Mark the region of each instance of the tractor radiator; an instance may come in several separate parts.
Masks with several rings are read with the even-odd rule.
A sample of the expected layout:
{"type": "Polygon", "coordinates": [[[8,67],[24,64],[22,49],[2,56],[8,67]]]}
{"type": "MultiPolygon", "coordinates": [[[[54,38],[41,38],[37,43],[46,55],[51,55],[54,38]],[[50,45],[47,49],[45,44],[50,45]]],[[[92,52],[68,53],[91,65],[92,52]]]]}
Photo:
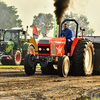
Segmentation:
{"type": "Polygon", "coordinates": [[[52,48],[52,55],[55,55],[55,44],[51,44],[52,48]]]}

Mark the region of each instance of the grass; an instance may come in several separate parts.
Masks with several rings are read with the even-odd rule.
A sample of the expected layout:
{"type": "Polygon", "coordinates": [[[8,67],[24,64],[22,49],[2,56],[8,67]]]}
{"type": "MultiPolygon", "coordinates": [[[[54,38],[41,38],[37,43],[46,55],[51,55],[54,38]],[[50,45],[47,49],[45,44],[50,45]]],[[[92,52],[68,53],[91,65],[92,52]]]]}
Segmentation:
{"type": "Polygon", "coordinates": [[[1,65],[0,68],[24,68],[24,66],[11,66],[13,65],[5,66],[1,65]]]}
{"type": "Polygon", "coordinates": [[[100,100],[100,98],[96,99],[84,99],[87,100],[100,100]]]}
{"type": "MultiPolygon", "coordinates": [[[[23,65],[17,66],[9,65],[5,66],[1,65],[0,68],[24,68],[24,66],[23,65]]],[[[40,68],[42,66],[37,65],[36,67],[40,68]]]]}

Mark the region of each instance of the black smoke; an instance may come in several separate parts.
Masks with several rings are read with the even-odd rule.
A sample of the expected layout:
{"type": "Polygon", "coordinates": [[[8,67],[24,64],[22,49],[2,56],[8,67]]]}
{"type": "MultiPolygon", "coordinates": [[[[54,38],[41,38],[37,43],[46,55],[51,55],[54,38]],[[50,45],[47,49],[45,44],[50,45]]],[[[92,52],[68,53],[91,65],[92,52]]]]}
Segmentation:
{"type": "Polygon", "coordinates": [[[54,0],[55,11],[54,12],[56,16],[57,20],[57,24],[61,24],[61,22],[63,15],[69,6],[70,0],[54,0]]]}

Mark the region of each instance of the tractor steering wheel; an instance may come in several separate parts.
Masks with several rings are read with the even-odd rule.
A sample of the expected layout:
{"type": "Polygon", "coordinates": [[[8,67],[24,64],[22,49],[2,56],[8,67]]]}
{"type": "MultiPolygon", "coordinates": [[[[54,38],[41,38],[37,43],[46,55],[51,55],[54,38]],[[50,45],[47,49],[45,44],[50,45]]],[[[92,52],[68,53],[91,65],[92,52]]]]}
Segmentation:
{"type": "Polygon", "coordinates": [[[63,35],[67,37],[68,36],[64,33],[62,33],[63,35]]]}
{"type": "MultiPolygon", "coordinates": [[[[67,39],[67,35],[64,33],[62,33],[65,38],[67,39]]],[[[71,37],[70,40],[72,41],[71,37]]]]}

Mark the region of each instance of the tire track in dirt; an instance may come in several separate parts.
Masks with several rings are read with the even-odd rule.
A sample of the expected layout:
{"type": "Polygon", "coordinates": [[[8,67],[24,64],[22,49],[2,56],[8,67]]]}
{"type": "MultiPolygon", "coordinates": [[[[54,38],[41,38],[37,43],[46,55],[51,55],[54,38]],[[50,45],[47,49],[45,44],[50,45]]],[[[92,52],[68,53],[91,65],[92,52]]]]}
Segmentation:
{"type": "Polygon", "coordinates": [[[10,99],[28,100],[53,100],[51,99],[60,100],[67,100],[76,99],[78,97],[84,96],[85,92],[90,90],[94,88],[100,88],[100,76],[90,76],[86,77],[82,76],[81,77],[69,76],[66,78],[59,77],[58,75],[42,75],[40,69],[37,69],[37,72],[32,76],[27,76],[24,71],[24,70],[17,69],[13,70],[7,69],[9,70],[1,70],[0,68],[0,99],[3,100],[3,99],[6,100],[6,96],[7,97],[10,99]]]}

